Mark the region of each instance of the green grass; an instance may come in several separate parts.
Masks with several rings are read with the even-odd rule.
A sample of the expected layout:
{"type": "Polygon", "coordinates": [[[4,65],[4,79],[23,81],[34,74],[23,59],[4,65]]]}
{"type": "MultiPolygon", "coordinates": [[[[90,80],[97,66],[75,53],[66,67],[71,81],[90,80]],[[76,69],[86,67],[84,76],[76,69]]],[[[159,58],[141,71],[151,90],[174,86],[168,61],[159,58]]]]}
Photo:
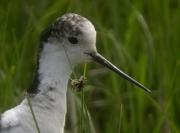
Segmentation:
{"type": "MultiPolygon", "coordinates": [[[[151,96],[142,91],[108,70],[99,65],[93,63],[87,64],[87,76],[88,82],[84,89],[84,111],[82,120],[83,124],[81,123],[86,133],[95,131],[98,133],[115,133],[118,131],[122,133],[170,133],[168,132],[176,133],[180,132],[180,43],[180,0],[133,0],[129,1],[125,0],[82,0],[45,0],[41,1],[29,0],[24,1],[16,0],[5,1],[1,0],[0,3],[0,92],[0,112],[10,108],[19,103],[24,96],[25,91],[31,83],[36,57],[40,32],[57,17],[67,12],[75,12],[84,16],[91,20],[97,29],[97,45],[98,51],[130,75],[135,78],[153,91],[151,96]]],[[[67,124],[66,129],[71,132],[74,130],[79,130],[79,125],[81,112],[81,97],[79,93],[73,93],[75,102],[73,107],[77,116],[73,117],[78,124],[74,124],[78,129],[73,128],[67,124]]],[[[77,75],[83,75],[83,65],[75,71],[77,75]]],[[[72,123],[71,114],[67,114],[67,123],[72,123]]]]}

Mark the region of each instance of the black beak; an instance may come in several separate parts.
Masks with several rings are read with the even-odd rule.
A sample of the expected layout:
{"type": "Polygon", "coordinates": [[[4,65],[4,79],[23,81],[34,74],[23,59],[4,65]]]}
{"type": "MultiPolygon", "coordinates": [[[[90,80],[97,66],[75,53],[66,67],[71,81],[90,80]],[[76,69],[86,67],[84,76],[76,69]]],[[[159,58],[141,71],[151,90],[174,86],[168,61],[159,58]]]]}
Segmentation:
{"type": "Polygon", "coordinates": [[[129,76],[125,73],[119,69],[114,65],[98,53],[96,52],[92,52],[94,53],[84,53],[86,54],[90,56],[91,56],[92,59],[102,65],[108,68],[114,72],[121,76],[130,82],[134,84],[144,90],[149,93],[152,93],[151,90],[150,90],[141,84],[131,77],[129,76]]]}

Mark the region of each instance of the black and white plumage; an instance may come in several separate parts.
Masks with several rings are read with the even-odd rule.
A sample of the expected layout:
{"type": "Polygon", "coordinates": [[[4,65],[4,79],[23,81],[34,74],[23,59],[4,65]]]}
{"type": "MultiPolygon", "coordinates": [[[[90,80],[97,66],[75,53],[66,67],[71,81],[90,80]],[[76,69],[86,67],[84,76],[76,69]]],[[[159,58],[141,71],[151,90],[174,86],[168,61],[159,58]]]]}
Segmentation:
{"type": "MultiPolygon", "coordinates": [[[[97,53],[96,46],[96,33],[95,29],[93,25],[90,21],[83,17],[76,14],[70,13],[66,14],[59,18],[42,33],[40,41],[40,48],[38,57],[37,70],[34,82],[31,88],[27,91],[29,95],[31,95],[30,99],[36,118],[39,128],[41,133],[64,133],[64,128],[66,112],[66,98],[67,86],[70,75],[74,66],[85,61],[93,60],[109,68],[110,69],[146,91],[150,92],[149,90],[129,76],[124,73],[112,64],[99,54],[97,53]]],[[[0,133],[33,133],[37,132],[36,126],[31,113],[27,99],[26,97],[20,104],[13,108],[5,112],[1,115],[0,122],[0,133]]]]}

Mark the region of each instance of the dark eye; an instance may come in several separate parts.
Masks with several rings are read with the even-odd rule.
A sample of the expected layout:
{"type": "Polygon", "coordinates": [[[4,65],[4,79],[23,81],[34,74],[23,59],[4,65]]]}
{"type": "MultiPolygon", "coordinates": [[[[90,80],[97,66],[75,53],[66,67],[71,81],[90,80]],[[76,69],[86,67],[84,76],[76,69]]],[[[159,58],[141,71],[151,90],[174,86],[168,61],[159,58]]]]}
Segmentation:
{"type": "Polygon", "coordinates": [[[75,37],[68,37],[68,41],[73,44],[77,44],[78,42],[77,38],[75,37]]]}

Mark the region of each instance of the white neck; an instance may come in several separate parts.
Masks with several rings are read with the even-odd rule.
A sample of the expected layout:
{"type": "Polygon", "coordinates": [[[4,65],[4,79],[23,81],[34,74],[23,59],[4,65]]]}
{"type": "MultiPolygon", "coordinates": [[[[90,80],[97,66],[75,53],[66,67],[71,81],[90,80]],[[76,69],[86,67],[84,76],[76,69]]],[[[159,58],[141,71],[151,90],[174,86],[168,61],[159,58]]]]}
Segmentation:
{"type": "Polygon", "coordinates": [[[67,58],[68,58],[68,56],[64,50],[59,50],[57,46],[52,44],[48,44],[47,42],[44,47],[42,52],[41,53],[39,63],[39,69],[38,71],[40,84],[39,84],[38,88],[40,91],[40,93],[43,93],[49,87],[51,87],[61,93],[66,93],[66,91],[68,80],[72,70],[72,66],[70,66],[71,64],[67,58]],[[61,88],[56,88],[59,87],[61,88]]]}
{"type": "Polygon", "coordinates": [[[36,97],[32,98],[32,102],[33,108],[37,118],[40,122],[38,123],[42,123],[42,121],[46,121],[47,125],[39,125],[41,130],[42,129],[46,131],[40,131],[43,132],[48,132],[46,128],[43,127],[47,127],[52,126],[51,131],[49,132],[54,133],[57,131],[59,131],[63,132],[65,120],[66,110],[66,96],[68,80],[72,70],[71,71],[72,67],[70,66],[70,62],[68,62],[67,56],[64,50],[60,51],[56,45],[50,44],[46,43],[48,44],[44,44],[44,47],[42,53],[41,51],[39,66],[38,75],[39,73],[39,83],[38,87],[39,93],[34,96],[36,97]],[[53,128],[54,132],[52,131],[53,128]]]}

